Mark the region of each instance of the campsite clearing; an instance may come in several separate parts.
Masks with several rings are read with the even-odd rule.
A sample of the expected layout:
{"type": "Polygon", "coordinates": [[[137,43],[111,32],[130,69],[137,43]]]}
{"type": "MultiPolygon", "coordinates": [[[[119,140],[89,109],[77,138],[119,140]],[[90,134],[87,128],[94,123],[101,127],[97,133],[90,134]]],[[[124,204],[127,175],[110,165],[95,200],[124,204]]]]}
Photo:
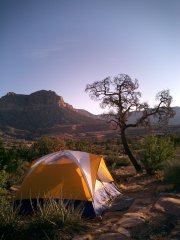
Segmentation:
{"type": "Polygon", "coordinates": [[[132,167],[126,167],[115,171],[116,177],[118,177],[121,181],[120,187],[123,194],[134,199],[133,203],[127,210],[123,211],[106,212],[103,216],[101,220],[93,220],[89,223],[91,230],[87,234],[74,237],[74,240],[80,240],[84,239],[89,240],[106,240],[110,239],[113,240],[117,239],[122,240],[136,239],[143,240],[176,240],[180,239],[180,195],[176,193],[171,193],[171,186],[165,185],[160,182],[156,176],[150,176],[142,174],[136,175],[132,167]],[[122,183],[122,178],[124,182],[122,183]]]}

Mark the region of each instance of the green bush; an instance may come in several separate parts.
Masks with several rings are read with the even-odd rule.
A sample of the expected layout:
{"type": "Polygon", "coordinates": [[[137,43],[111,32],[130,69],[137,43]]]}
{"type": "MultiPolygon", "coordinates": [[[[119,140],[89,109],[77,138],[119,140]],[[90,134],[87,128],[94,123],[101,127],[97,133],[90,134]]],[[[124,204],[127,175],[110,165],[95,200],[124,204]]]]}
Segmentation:
{"type": "Polygon", "coordinates": [[[8,187],[12,186],[13,185],[17,185],[21,184],[30,166],[30,163],[26,161],[23,161],[19,160],[19,166],[18,164],[17,168],[15,172],[10,172],[9,175],[10,176],[8,180],[8,187]]]}
{"type": "Polygon", "coordinates": [[[177,159],[173,161],[169,161],[165,164],[164,169],[164,178],[165,182],[169,184],[173,184],[175,188],[176,189],[180,190],[180,159],[177,159]]]}
{"type": "Polygon", "coordinates": [[[171,139],[174,143],[174,144],[176,147],[180,146],[180,136],[173,136],[172,134],[171,139]]]}
{"type": "Polygon", "coordinates": [[[123,166],[129,166],[131,164],[128,157],[126,156],[112,155],[108,155],[105,157],[105,161],[107,165],[108,166],[113,168],[117,168],[123,166]]]}
{"type": "Polygon", "coordinates": [[[148,174],[154,174],[156,170],[164,169],[163,168],[164,163],[168,161],[173,159],[175,155],[175,150],[173,142],[171,141],[169,137],[160,137],[156,136],[152,135],[154,136],[149,136],[145,138],[141,141],[141,149],[142,149],[139,153],[140,160],[143,164],[148,174]]]}
{"type": "Polygon", "coordinates": [[[59,139],[46,137],[42,137],[36,142],[32,145],[31,150],[34,154],[34,159],[50,153],[58,151],[66,149],[65,148],[65,143],[64,141],[59,139]]]}
{"type": "Polygon", "coordinates": [[[4,169],[6,167],[7,161],[7,153],[5,148],[4,147],[3,142],[0,138],[0,169],[4,169]]]}
{"type": "Polygon", "coordinates": [[[9,174],[4,170],[0,170],[0,190],[3,189],[5,189],[7,186],[9,178],[9,174]]]}

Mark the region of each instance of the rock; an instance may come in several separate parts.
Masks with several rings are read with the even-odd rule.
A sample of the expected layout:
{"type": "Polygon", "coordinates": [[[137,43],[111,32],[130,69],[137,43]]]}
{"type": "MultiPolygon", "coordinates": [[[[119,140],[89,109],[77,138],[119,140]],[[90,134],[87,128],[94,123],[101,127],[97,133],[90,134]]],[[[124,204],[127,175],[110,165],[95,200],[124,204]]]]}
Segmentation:
{"type": "Polygon", "coordinates": [[[139,185],[136,183],[134,184],[132,184],[128,186],[127,190],[132,192],[136,192],[141,191],[143,190],[143,186],[139,185]]]}
{"type": "Polygon", "coordinates": [[[108,211],[123,211],[128,209],[131,205],[134,200],[133,198],[128,197],[121,194],[122,195],[120,195],[113,200],[109,208],[108,207],[108,211]]]}
{"type": "Polygon", "coordinates": [[[163,197],[159,198],[157,202],[155,204],[155,209],[156,209],[162,212],[170,214],[176,216],[180,216],[180,199],[169,197],[163,197]]]}
{"type": "Polygon", "coordinates": [[[99,227],[100,225],[100,223],[94,222],[93,222],[88,225],[94,227],[99,227]]]}
{"type": "Polygon", "coordinates": [[[82,235],[76,236],[71,240],[93,240],[93,237],[89,234],[85,235],[82,235]]]}
{"type": "Polygon", "coordinates": [[[21,186],[16,186],[14,185],[10,187],[9,190],[12,191],[18,191],[20,187],[21,186]]]}
{"type": "Polygon", "coordinates": [[[116,225],[115,225],[110,229],[116,232],[120,233],[125,236],[128,237],[130,237],[130,232],[126,229],[122,227],[120,227],[116,225]]]}
{"type": "Polygon", "coordinates": [[[131,211],[137,211],[139,209],[146,207],[151,204],[152,204],[152,200],[149,196],[148,198],[139,198],[135,199],[133,203],[129,209],[131,211]]]}
{"type": "Polygon", "coordinates": [[[117,226],[115,227],[131,228],[136,227],[136,226],[145,222],[145,216],[141,215],[143,214],[141,213],[136,212],[138,213],[131,212],[133,213],[128,213],[124,214],[124,215],[117,223],[116,225],[115,223],[113,227],[117,226]]]}
{"type": "Polygon", "coordinates": [[[180,199],[180,193],[161,193],[158,195],[162,198],[163,197],[170,197],[180,199]]]}
{"type": "Polygon", "coordinates": [[[145,217],[144,213],[140,212],[130,212],[123,215],[130,218],[141,219],[145,220],[146,217],[145,217]]]}
{"type": "Polygon", "coordinates": [[[117,221],[118,219],[122,217],[123,213],[122,211],[116,211],[110,212],[106,211],[108,212],[105,211],[103,217],[103,219],[108,220],[108,221],[112,219],[113,221],[117,221]]]}
{"type": "Polygon", "coordinates": [[[103,234],[97,239],[100,240],[129,240],[132,238],[126,237],[127,236],[120,234],[122,233],[105,233],[107,234],[103,234]]]}
{"type": "MultiPolygon", "coordinates": [[[[99,234],[97,235],[102,234],[106,231],[104,229],[98,228],[100,229],[96,229],[92,232],[95,234],[99,234]]],[[[107,230],[107,229],[106,228],[106,230],[107,230]]]]}
{"type": "Polygon", "coordinates": [[[166,195],[168,194],[163,192],[166,191],[173,191],[174,187],[174,184],[167,184],[167,183],[159,186],[157,186],[156,192],[161,194],[159,194],[160,196],[163,195],[161,196],[166,195]]]}
{"type": "Polygon", "coordinates": [[[119,217],[115,217],[111,216],[113,217],[110,216],[107,220],[103,221],[103,224],[108,225],[112,225],[112,223],[116,223],[118,221],[119,217]]]}
{"type": "Polygon", "coordinates": [[[94,220],[94,222],[101,222],[102,220],[102,216],[96,216],[94,220]]]}
{"type": "Polygon", "coordinates": [[[120,221],[119,221],[117,225],[120,226],[121,226],[125,228],[131,228],[136,227],[136,226],[145,222],[143,219],[134,219],[128,218],[124,218],[120,221]]]}
{"type": "Polygon", "coordinates": [[[172,231],[169,236],[169,239],[174,240],[180,239],[180,221],[179,219],[176,225],[172,231]]]}

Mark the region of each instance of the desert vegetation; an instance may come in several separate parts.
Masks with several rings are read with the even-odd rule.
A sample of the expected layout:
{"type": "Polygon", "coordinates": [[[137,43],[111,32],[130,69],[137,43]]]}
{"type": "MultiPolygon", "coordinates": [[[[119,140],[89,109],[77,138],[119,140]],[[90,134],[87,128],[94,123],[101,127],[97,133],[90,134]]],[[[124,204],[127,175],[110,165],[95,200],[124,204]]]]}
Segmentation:
{"type": "MultiPolygon", "coordinates": [[[[21,183],[32,162],[42,156],[49,153],[61,150],[67,149],[83,151],[99,154],[104,156],[106,163],[119,187],[124,179],[118,175],[118,170],[124,170],[127,166],[131,166],[131,162],[125,153],[121,141],[117,139],[105,139],[100,141],[96,140],[65,140],[57,138],[42,137],[38,140],[30,144],[20,143],[8,147],[8,143],[4,144],[3,140],[0,141],[0,235],[1,239],[16,239],[70,239],[78,233],[82,233],[88,229],[88,220],[83,219],[81,209],[67,208],[62,202],[58,204],[51,199],[42,208],[39,204],[39,211],[34,213],[30,216],[22,216],[18,214],[18,209],[13,210],[13,199],[14,191],[21,183]]],[[[171,185],[170,190],[174,192],[179,191],[180,181],[179,183],[180,167],[180,137],[176,136],[157,136],[153,135],[142,138],[129,139],[129,144],[139,164],[142,168],[145,174],[153,175],[166,186],[171,185]]]]}

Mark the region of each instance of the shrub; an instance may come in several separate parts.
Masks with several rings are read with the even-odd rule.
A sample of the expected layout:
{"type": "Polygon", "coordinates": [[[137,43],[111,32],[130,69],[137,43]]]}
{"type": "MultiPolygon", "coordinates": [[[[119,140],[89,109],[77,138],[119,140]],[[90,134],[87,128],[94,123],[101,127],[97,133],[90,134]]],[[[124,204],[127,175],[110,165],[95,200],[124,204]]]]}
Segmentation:
{"type": "Polygon", "coordinates": [[[0,190],[5,189],[6,188],[8,183],[9,175],[5,170],[0,170],[0,190]]]}
{"type": "Polygon", "coordinates": [[[152,135],[154,136],[149,136],[142,140],[141,143],[141,149],[143,149],[139,152],[140,160],[143,164],[148,174],[154,174],[156,170],[158,170],[162,169],[165,162],[173,159],[175,154],[175,150],[173,142],[171,141],[169,137],[159,137],[152,135]]]}
{"type": "Polygon", "coordinates": [[[169,161],[165,164],[164,169],[164,178],[165,182],[167,182],[169,184],[173,184],[175,188],[176,189],[180,190],[180,159],[177,159],[173,161],[169,161]]]}
{"type": "Polygon", "coordinates": [[[131,165],[131,163],[128,156],[126,155],[122,155],[119,159],[119,160],[118,166],[127,166],[131,165]]]}
{"type": "Polygon", "coordinates": [[[178,136],[171,136],[171,140],[173,141],[175,146],[177,147],[180,146],[180,137],[178,136]]]}
{"type": "Polygon", "coordinates": [[[114,168],[123,166],[127,166],[130,165],[130,162],[128,157],[126,156],[113,155],[109,155],[105,157],[105,161],[107,165],[108,166],[114,168]]]}
{"type": "Polygon", "coordinates": [[[34,158],[37,158],[50,153],[57,151],[64,150],[65,148],[65,142],[63,140],[59,139],[46,137],[41,137],[37,142],[32,145],[31,150],[32,150],[34,154],[34,158]]]}
{"type": "Polygon", "coordinates": [[[7,153],[5,148],[4,147],[3,142],[0,138],[0,169],[4,169],[5,165],[6,167],[7,161],[7,153]]]}
{"type": "Polygon", "coordinates": [[[12,186],[13,185],[17,185],[21,184],[23,179],[24,179],[26,173],[30,166],[30,163],[26,161],[21,161],[20,159],[19,164],[17,167],[16,172],[12,172],[8,175],[10,176],[8,182],[8,187],[12,186]]]}
{"type": "Polygon", "coordinates": [[[84,142],[80,141],[76,142],[75,143],[75,150],[80,151],[87,151],[87,146],[85,145],[88,145],[84,142]]]}

